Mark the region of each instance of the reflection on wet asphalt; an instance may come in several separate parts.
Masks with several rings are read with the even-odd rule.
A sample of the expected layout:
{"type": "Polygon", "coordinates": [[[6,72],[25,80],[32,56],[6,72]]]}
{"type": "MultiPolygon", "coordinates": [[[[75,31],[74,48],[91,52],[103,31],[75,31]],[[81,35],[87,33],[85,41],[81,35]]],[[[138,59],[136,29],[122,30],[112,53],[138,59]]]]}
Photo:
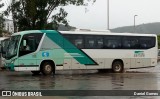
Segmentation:
{"type": "MultiPolygon", "coordinates": [[[[16,72],[4,71],[0,71],[0,90],[14,90],[19,89],[23,90],[32,89],[36,90],[41,89],[65,90],[160,90],[160,72],[156,71],[157,72],[147,72],[142,70],[141,72],[135,72],[137,71],[132,72],[130,71],[125,73],[119,74],[121,73],[116,74],[112,73],[99,73],[98,74],[96,70],[88,70],[90,71],[82,70],[76,70],[72,71],[56,71],[56,75],[54,76],[48,76],[38,75],[34,76],[29,72],[16,72]]],[[[141,96],[137,97],[133,96],[129,97],[116,97],[102,96],[100,97],[94,96],[92,97],[54,97],[54,99],[83,99],[81,98],[90,99],[128,99],[160,99],[160,97],[143,97],[141,96]]],[[[0,99],[20,99],[20,97],[0,97],[0,99]]],[[[36,97],[33,99],[42,99],[42,97],[36,97]]],[[[44,99],[53,99],[53,97],[47,97],[44,99]]],[[[24,99],[29,99],[29,97],[25,97],[24,99]]],[[[160,67],[155,67],[158,68],[160,67]]]]}
{"type": "Polygon", "coordinates": [[[11,89],[15,90],[16,89],[45,89],[64,90],[132,90],[152,90],[157,89],[158,91],[159,87],[160,73],[125,73],[121,74],[107,73],[98,73],[70,74],[65,73],[63,74],[57,74],[54,76],[48,76],[46,77],[42,75],[38,75],[34,76],[29,72],[10,72],[6,71],[0,73],[0,89],[7,90],[7,89],[11,89]]]}

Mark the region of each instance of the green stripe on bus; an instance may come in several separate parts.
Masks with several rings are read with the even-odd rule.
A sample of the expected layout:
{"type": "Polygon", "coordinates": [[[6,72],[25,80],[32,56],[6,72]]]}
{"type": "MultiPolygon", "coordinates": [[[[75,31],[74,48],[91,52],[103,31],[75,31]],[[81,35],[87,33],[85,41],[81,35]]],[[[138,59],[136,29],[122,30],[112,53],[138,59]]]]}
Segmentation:
{"type": "Polygon", "coordinates": [[[91,58],[81,50],[79,49],[66,39],[59,33],[54,31],[46,31],[42,30],[42,32],[46,33],[46,36],[52,40],[54,42],[68,53],[77,60],[80,64],[89,65],[97,65],[97,63],[91,58]],[[83,57],[78,57],[74,55],[70,54],[72,53],[76,53],[82,56],[83,57]],[[64,48],[64,46],[63,45],[66,45],[70,48],[64,48]],[[63,40],[63,43],[62,45],[62,42],[59,42],[61,40],[63,40]]]}

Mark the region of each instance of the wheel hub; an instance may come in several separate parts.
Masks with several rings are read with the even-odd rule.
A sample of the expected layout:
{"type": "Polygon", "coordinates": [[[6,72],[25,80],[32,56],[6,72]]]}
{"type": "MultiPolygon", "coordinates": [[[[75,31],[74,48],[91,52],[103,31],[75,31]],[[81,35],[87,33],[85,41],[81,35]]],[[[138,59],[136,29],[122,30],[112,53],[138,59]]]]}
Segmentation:
{"type": "Polygon", "coordinates": [[[117,71],[120,71],[121,67],[118,63],[115,67],[116,72],[117,71]]]}
{"type": "Polygon", "coordinates": [[[51,71],[51,66],[50,65],[46,65],[45,68],[46,71],[49,72],[51,71]]]}

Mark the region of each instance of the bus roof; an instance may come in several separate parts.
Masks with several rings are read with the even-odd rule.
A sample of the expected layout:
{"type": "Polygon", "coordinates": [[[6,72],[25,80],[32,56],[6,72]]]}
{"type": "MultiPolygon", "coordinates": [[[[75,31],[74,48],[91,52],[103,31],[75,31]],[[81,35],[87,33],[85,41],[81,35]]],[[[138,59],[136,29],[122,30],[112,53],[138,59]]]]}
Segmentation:
{"type": "Polygon", "coordinates": [[[115,33],[111,32],[99,31],[92,31],[86,32],[82,31],[84,32],[80,31],[59,31],[63,34],[82,34],[95,35],[120,35],[124,36],[122,35],[129,36],[156,36],[156,34],[146,34],[132,33],[115,33]]]}
{"type": "Polygon", "coordinates": [[[13,36],[16,35],[22,35],[30,33],[52,33],[57,31],[55,30],[29,30],[25,31],[22,31],[12,34],[13,36]]]}
{"type": "MultiPolygon", "coordinates": [[[[156,36],[156,34],[146,34],[132,33],[116,33],[105,31],[101,31],[103,30],[99,31],[98,30],[96,31],[60,31],[60,33],[65,34],[81,34],[96,35],[120,35],[125,36],[123,35],[128,36],[156,36]]],[[[30,30],[26,31],[22,31],[12,34],[13,36],[16,35],[22,35],[30,33],[55,33],[58,31],[54,30],[30,30]]]]}

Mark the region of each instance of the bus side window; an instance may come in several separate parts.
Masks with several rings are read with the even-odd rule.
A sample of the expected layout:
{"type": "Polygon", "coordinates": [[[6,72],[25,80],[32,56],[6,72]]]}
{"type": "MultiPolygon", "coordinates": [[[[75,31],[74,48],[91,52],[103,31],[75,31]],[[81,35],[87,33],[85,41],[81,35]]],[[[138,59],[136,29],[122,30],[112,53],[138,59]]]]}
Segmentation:
{"type": "Polygon", "coordinates": [[[20,46],[19,52],[19,56],[22,56],[33,52],[37,50],[39,44],[42,37],[43,33],[30,33],[32,34],[28,34],[24,35],[21,41],[20,46]],[[27,46],[23,46],[23,40],[24,40],[28,41],[26,42],[27,44],[26,43],[27,46]],[[26,47],[28,46],[28,48],[26,47]]]}
{"type": "Polygon", "coordinates": [[[84,48],[84,41],[82,36],[75,36],[75,39],[72,41],[74,41],[74,45],[81,49],[84,48]]]}
{"type": "Polygon", "coordinates": [[[145,48],[143,49],[147,48],[147,44],[143,43],[142,45],[141,43],[141,48],[145,48]]]}
{"type": "Polygon", "coordinates": [[[86,36],[85,39],[85,48],[90,49],[97,47],[96,46],[96,40],[95,36],[86,36]]]}
{"type": "Polygon", "coordinates": [[[131,47],[130,42],[131,41],[125,40],[124,39],[123,46],[125,48],[130,48],[131,47]]]}
{"type": "Polygon", "coordinates": [[[123,48],[135,49],[139,48],[139,42],[138,38],[132,37],[124,37],[123,40],[123,48]]]}
{"type": "Polygon", "coordinates": [[[104,44],[103,37],[97,37],[97,44],[96,48],[101,49],[99,48],[103,48],[104,44]]]}
{"type": "Polygon", "coordinates": [[[119,45],[117,41],[118,40],[108,40],[108,48],[114,49],[119,47],[119,45]]]}
{"type": "Polygon", "coordinates": [[[104,48],[107,49],[120,49],[121,47],[121,37],[119,36],[105,36],[104,48]]]}
{"type": "Polygon", "coordinates": [[[141,42],[140,47],[142,49],[147,49],[151,48],[155,46],[155,37],[141,37],[140,40],[140,44],[141,42]]]}

